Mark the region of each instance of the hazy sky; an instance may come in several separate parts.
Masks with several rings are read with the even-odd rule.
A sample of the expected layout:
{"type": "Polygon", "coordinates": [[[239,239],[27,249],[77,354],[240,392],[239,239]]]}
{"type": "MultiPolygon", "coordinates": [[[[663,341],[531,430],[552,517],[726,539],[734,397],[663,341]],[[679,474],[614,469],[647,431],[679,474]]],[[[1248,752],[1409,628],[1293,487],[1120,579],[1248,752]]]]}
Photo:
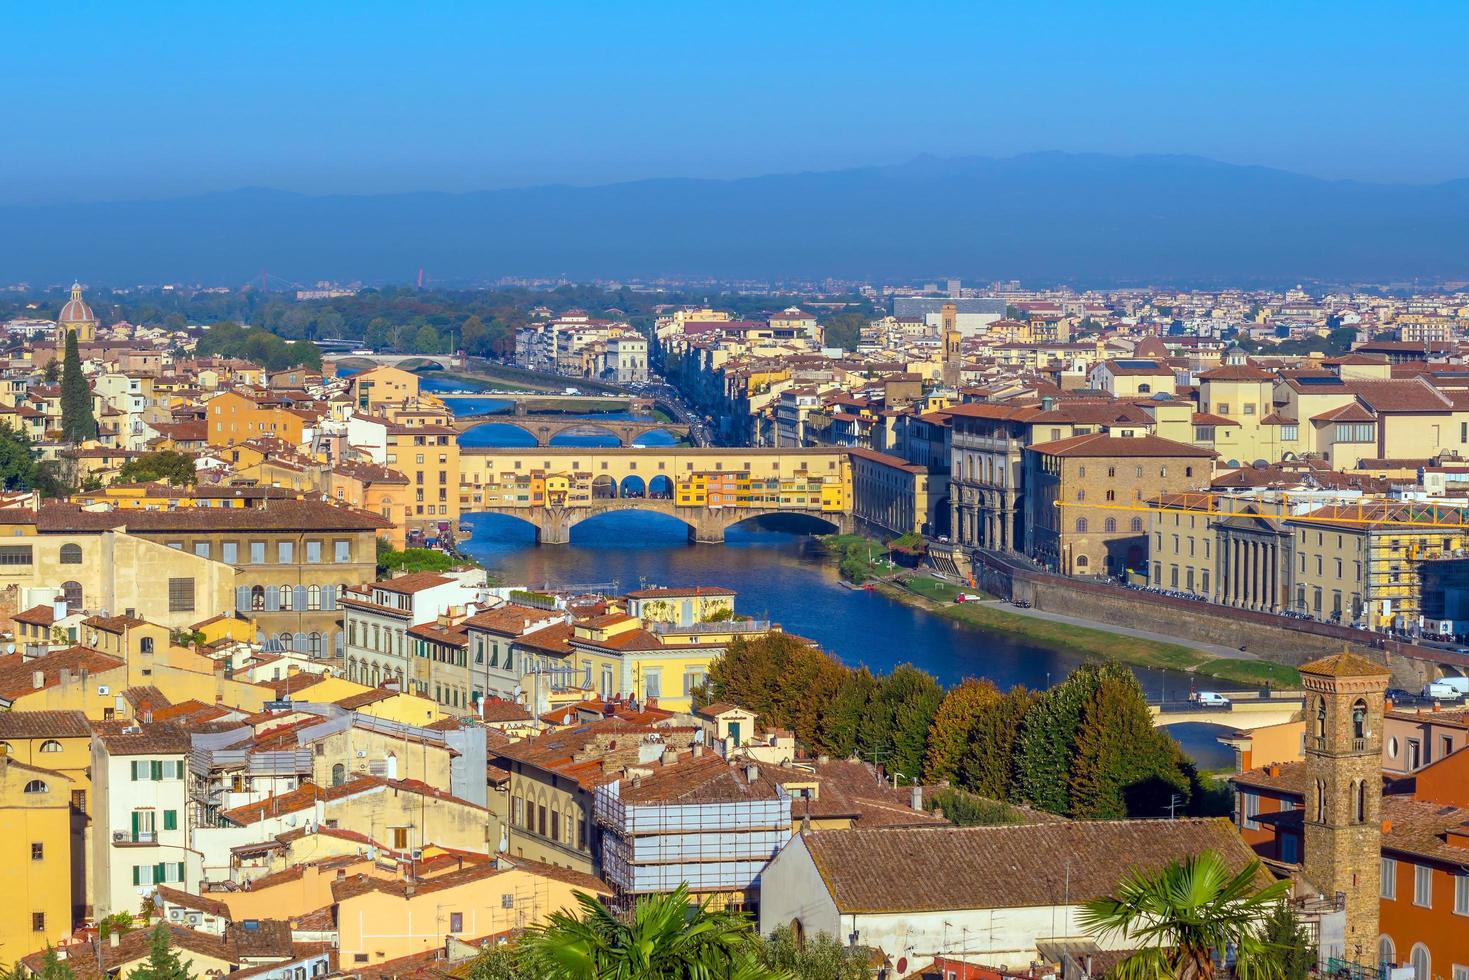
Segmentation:
{"type": "Polygon", "coordinates": [[[550,182],[591,184],[653,176],[729,177],[904,161],[919,154],[1005,156],[1036,150],[1195,154],[1334,177],[1421,182],[1469,175],[1468,3],[1147,2],[861,3],[650,2],[312,3],[0,2],[5,55],[0,84],[0,203],[152,197],[259,185],[318,193],[477,189],[550,182]]]}

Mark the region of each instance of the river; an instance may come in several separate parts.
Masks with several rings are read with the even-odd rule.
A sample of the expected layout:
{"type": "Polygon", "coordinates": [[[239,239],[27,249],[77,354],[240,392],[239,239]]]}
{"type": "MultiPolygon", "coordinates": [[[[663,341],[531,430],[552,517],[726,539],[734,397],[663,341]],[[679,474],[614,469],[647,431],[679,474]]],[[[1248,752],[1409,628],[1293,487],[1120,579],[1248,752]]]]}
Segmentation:
{"type": "MultiPolygon", "coordinates": [[[[815,540],[785,524],[741,525],[729,531],[724,545],[690,545],[684,525],[669,516],[619,511],[578,525],[568,546],[537,546],[531,526],[503,515],[473,514],[463,518],[473,529],[464,549],[505,582],[538,585],[612,584],[623,590],[649,585],[715,585],[736,590],[738,611],[778,622],[785,631],[812,639],[847,663],[883,672],[903,663],[916,664],[949,686],[969,677],[987,678],[1003,689],[1019,684],[1038,689],[1060,681],[1084,660],[1079,654],[1033,644],[1008,634],[969,627],[877,593],[845,588],[815,540]]],[[[1232,765],[1232,752],[1214,740],[1225,728],[1211,725],[1177,725],[1169,730],[1203,769],[1232,765]]],[[[466,432],[460,443],[466,446],[532,446],[530,434],[512,425],[488,424],[466,432]]],[[[1138,678],[1149,696],[1179,695],[1191,686],[1189,674],[1137,667],[1138,678]]],[[[489,395],[485,398],[449,402],[458,415],[510,409],[510,402],[489,395]]],[[[616,445],[610,434],[560,435],[555,445],[616,445]]],[[[428,390],[455,390],[463,384],[429,377],[423,385],[428,390]]],[[[655,432],[646,437],[648,444],[672,444],[673,436],[655,432]]],[[[626,418],[625,413],[610,413],[592,418],[626,418]]],[[[1210,688],[1229,689],[1228,683],[1211,681],[1210,688]]]]}

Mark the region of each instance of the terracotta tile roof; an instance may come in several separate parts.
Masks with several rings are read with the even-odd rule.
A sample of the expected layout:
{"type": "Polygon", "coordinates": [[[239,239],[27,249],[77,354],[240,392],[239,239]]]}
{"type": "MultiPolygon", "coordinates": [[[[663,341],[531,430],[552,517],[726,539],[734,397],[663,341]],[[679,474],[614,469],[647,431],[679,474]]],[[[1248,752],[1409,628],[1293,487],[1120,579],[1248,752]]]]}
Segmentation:
{"type": "Polygon", "coordinates": [[[498,633],[518,637],[526,634],[533,625],[538,629],[565,619],[565,614],[558,611],[548,611],[513,605],[506,605],[481,612],[465,620],[463,624],[466,628],[498,633]]]}
{"type": "Polygon", "coordinates": [[[52,503],[43,505],[37,515],[37,530],[41,533],[66,533],[108,530],[123,527],[138,534],[192,531],[297,531],[307,528],[317,531],[374,531],[392,526],[392,522],[374,514],[310,500],[276,500],[268,507],[229,508],[193,507],[159,511],[129,509],[100,512],[84,511],[74,504],[52,503]]]}
{"type": "MultiPolygon", "coordinates": [[[[805,833],[802,838],[839,911],[846,913],[888,913],[1030,907],[1071,904],[1111,894],[1128,873],[1157,871],[1168,863],[1207,850],[1217,851],[1234,871],[1246,867],[1256,857],[1226,818],[1173,820],[1081,821],[1024,825],[972,827],[829,830],[805,833]]],[[[1270,879],[1262,870],[1261,885],[1270,879]]]]}
{"type": "Polygon", "coordinates": [[[0,712],[0,739],[91,737],[93,729],[82,711],[48,710],[34,711],[24,710],[0,712]]]}
{"type": "Polygon", "coordinates": [[[55,622],[54,606],[49,604],[41,604],[15,614],[12,618],[15,622],[45,627],[51,627],[55,622]]]}
{"type": "Polygon", "coordinates": [[[54,686],[60,683],[64,672],[70,675],[84,670],[92,674],[115,670],[124,666],[124,661],[101,653],[88,647],[72,646],[28,660],[19,653],[0,657],[0,698],[13,701],[31,691],[54,686]],[[42,675],[42,684],[37,688],[34,677],[38,673],[42,675]]]}
{"type": "Polygon", "coordinates": [[[1151,435],[1132,437],[1115,437],[1099,433],[1094,433],[1031,446],[1030,450],[1046,455],[1054,456],[1094,458],[1173,458],[1177,457],[1208,458],[1218,455],[1210,450],[1151,435]]]}
{"type": "Polygon", "coordinates": [[[192,746],[189,732],[176,724],[163,722],[141,725],[133,722],[112,720],[91,723],[96,736],[105,746],[109,754],[115,756],[177,754],[187,754],[192,746]]]}
{"type": "Polygon", "coordinates": [[[1457,870],[1469,863],[1469,814],[1469,809],[1403,796],[1389,796],[1382,798],[1382,815],[1384,826],[1382,851],[1412,855],[1450,864],[1457,870]]]}
{"type": "Polygon", "coordinates": [[[569,641],[574,633],[574,626],[570,623],[557,623],[519,636],[514,643],[517,647],[546,652],[564,656],[573,652],[569,641]]]}
{"type": "Polygon", "coordinates": [[[1451,401],[1421,377],[1407,380],[1351,381],[1347,385],[1359,399],[1375,412],[1444,413],[1451,411],[1453,407],[1451,401]]]}
{"type": "Polygon", "coordinates": [[[737,592],[731,589],[715,586],[695,586],[691,587],[655,587],[635,590],[625,593],[626,598],[649,599],[681,597],[720,596],[736,596],[737,592]]]}
{"type": "MultiPolygon", "coordinates": [[[[97,957],[84,950],[79,955],[69,955],[64,962],[77,980],[104,980],[124,966],[146,957],[149,951],[150,929],[135,929],[120,936],[116,947],[106,943],[101,944],[102,970],[98,969],[97,957]]],[[[232,963],[236,960],[234,947],[222,938],[165,922],[173,948],[188,962],[190,953],[232,963]]],[[[42,951],[23,957],[22,961],[33,974],[39,976],[46,953],[42,951]]]]}
{"type": "Polygon", "coordinates": [[[1312,661],[1298,668],[1301,673],[1332,677],[1358,677],[1379,676],[1386,677],[1390,675],[1389,669],[1360,655],[1348,652],[1344,652],[1312,661]]]}
{"type": "Polygon", "coordinates": [[[1275,763],[1242,772],[1230,777],[1230,781],[1235,784],[1274,791],[1303,798],[1306,782],[1306,770],[1304,761],[1296,761],[1275,763]]]}
{"type": "Polygon", "coordinates": [[[1198,378],[1202,381],[1269,381],[1275,378],[1275,374],[1250,364],[1242,365],[1224,365],[1199,374],[1198,378]]]}
{"type": "Polygon", "coordinates": [[[158,885],[156,891],[159,898],[169,904],[202,911],[227,920],[231,917],[229,906],[220,900],[171,888],[165,885],[158,885]]]}

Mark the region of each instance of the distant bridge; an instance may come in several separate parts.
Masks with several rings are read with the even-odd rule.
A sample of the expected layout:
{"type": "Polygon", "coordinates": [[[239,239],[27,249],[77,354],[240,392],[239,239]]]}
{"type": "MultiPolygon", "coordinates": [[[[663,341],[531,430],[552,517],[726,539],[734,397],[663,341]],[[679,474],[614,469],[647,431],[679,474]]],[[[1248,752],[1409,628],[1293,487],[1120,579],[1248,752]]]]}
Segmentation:
{"type": "Polygon", "coordinates": [[[349,358],[370,361],[383,366],[399,366],[406,362],[415,362],[422,364],[433,363],[446,370],[451,370],[464,367],[464,361],[457,355],[403,354],[389,354],[381,353],[359,354],[348,351],[336,351],[327,359],[334,360],[343,360],[349,358]]]}
{"type": "Polygon", "coordinates": [[[845,533],[851,531],[852,521],[847,513],[824,512],[819,508],[775,507],[742,507],[714,508],[699,506],[679,506],[673,500],[650,498],[606,498],[579,505],[543,507],[483,506],[474,508],[475,512],[507,515],[529,523],[537,530],[537,544],[569,544],[571,530],[581,523],[608,513],[630,511],[665,514],[682,522],[688,527],[689,539],[697,543],[722,543],[729,528],[744,522],[767,516],[798,516],[812,518],[829,526],[829,533],[845,533]]]}
{"type": "Polygon", "coordinates": [[[535,438],[537,446],[548,446],[556,435],[610,435],[616,439],[619,447],[632,447],[639,437],[652,431],[665,431],[671,434],[686,437],[689,431],[689,426],[676,423],[666,423],[654,419],[636,420],[609,420],[568,417],[561,418],[499,413],[486,413],[456,417],[454,425],[461,434],[482,425],[497,424],[513,426],[527,432],[535,438]]]}
{"type": "Polygon", "coordinates": [[[1168,701],[1150,704],[1149,709],[1158,728],[1185,723],[1202,723],[1223,725],[1239,730],[1252,730],[1291,721],[1302,709],[1304,702],[1304,693],[1293,691],[1273,691],[1268,699],[1255,692],[1223,692],[1231,702],[1228,706],[1216,707],[1205,706],[1193,701],[1168,701]]]}
{"type": "MultiPolygon", "coordinates": [[[[497,513],[521,519],[535,527],[540,544],[568,543],[571,529],[586,520],[612,512],[629,510],[665,514],[685,523],[695,542],[721,542],[728,527],[762,516],[789,515],[812,518],[837,531],[849,531],[853,525],[851,462],[845,450],[827,447],[802,449],[623,447],[466,447],[461,450],[460,513],[497,513]]],[[[597,422],[610,432],[617,425],[678,430],[668,423],[642,422],[597,422]]],[[[501,416],[485,419],[528,427],[542,424],[539,418],[501,416]]],[[[587,424],[573,421],[568,428],[587,424]]]]}

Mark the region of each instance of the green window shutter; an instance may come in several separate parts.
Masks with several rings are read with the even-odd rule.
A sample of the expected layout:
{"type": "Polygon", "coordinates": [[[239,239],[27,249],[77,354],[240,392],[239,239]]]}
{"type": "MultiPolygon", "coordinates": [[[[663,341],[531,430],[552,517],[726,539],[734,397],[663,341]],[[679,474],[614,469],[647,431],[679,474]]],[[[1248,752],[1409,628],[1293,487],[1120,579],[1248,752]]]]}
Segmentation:
{"type": "Polygon", "coordinates": [[[131,781],[137,781],[139,777],[138,772],[138,762],[134,760],[130,762],[131,781]]]}
{"type": "Polygon", "coordinates": [[[165,880],[165,864],[161,862],[154,866],[154,876],[153,883],[163,883],[165,880]]]}
{"type": "Polygon", "coordinates": [[[131,814],[131,826],[133,839],[136,840],[138,836],[140,827],[140,813],[134,810],[131,814]]]}
{"type": "Polygon", "coordinates": [[[177,830],[177,811],[173,810],[164,810],[163,830],[177,830]]]}
{"type": "Polygon", "coordinates": [[[181,885],[185,880],[185,862],[177,862],[177,880],[181,885]]]}
{"type": "Polygon", "coordinates": [[[134,865],[132,868],[132,883],[134,886],[138,886],[142,883],[140,879],[140,866],[134,865]]]}
{"type": "Polygon", "coordinates": [[[163,778],[163,762],[160,760],[152,760],[151,765],[151,778],[156,781],[161,781],[163,778]]]}
{"type": "Polygon", "coordinates": [[[174,762],[175,770],[175,778],[182,780],[185,776],[185,763],[181,760],[179,760],[174,762]]]}

